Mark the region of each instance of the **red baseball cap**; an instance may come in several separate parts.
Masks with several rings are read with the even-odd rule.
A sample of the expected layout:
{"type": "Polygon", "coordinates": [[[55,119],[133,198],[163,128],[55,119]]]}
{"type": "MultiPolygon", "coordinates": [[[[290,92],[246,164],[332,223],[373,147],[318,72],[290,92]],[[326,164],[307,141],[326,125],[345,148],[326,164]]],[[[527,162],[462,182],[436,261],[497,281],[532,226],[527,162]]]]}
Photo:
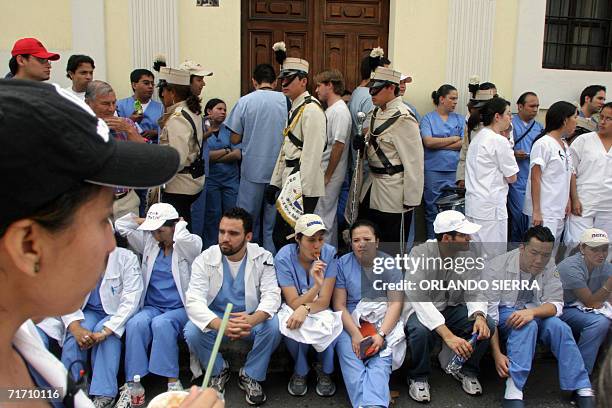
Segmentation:
{"type": "Polygon", "coordinates": [[[54,61],[60,59],[60,55],[56,53],[52,53],[48,52],[41,42],[35,38],[23,38],[16,41],[10,54],[14,57],[18,55],[26,55],[24,54],[32,55],[39,58],[42,58],[54,61]]]}

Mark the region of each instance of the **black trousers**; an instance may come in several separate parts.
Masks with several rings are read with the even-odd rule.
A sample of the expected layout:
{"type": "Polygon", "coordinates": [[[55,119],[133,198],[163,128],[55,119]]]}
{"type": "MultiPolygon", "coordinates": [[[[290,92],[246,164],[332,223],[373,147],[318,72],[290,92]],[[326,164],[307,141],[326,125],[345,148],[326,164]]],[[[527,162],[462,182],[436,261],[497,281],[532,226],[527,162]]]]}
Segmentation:
{"type": "Polygon", "coordinates": [[[380,233],[380,241],[381,249],[391,255],[401,254],[402,249],[405,253],[405,248],[409,233],[413,211],[401,213],[389,213],[370,208],[370,188],[359,207],[359,218],[366,219],[378,225],[380,233]],[[399,244],[403,241],[403,247],[399,244]]]}
{"type": "Polygon", "coordinates": [[[170,204],[176,209],[180,217],[181,217],[188,223],[187,227],[190,232],[192,232],[191,219],[191,205],[193,204],[200,194],[200,193],[193,195],[178,194],[168,193],[162,192],[162,202],[170,204]]]}

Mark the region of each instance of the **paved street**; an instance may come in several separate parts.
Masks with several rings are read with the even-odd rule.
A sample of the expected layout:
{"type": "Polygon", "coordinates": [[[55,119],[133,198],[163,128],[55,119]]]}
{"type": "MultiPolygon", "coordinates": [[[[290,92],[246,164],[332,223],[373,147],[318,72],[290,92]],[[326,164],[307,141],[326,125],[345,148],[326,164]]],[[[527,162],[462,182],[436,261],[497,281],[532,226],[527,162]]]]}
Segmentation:
{"type": "MultiPolygon", "coordinates": [[[[432,403],[425,405],[419,404],[409,399],[405,376],[401,370],[394,372],[391,383],[392,389],[400,393],[393,406],[398,408],[413,407],[448,408],[453,407],[476,408],[481,407],[491,408],[500,406],[503,394],[504,384],[497,376],[490,356],[486,356],[482,364],[484,369],[480,378],[485,394],[480,397],[470,397],[463,392],[459,383],[451,377],[446,375],[438,368],[434,368],[434,374],[430,381],[432,396],[432,403]]],[[[314,391],[314,377],[311,378],[308,395],[300,398],[290,396],[286,389],[290,373],[276,373],[269,376],[264,386],[268,397],[267,408],[290,408],[350,407],[341,378],[336,377],[338,392],[333,398],[319,398],[314,391]]],[[[569,401],[569,393],[561,392],[558,387],[556,361],[550,356],[545,356],[535,361],[534,373],[529,380],[525,393],[526,407],[551,408],[572,407],[569,401]]],[[[226,407],[248,407],[244,399],[244,393],[237,387],[237,374],[233,373],[226,391],[226,407]]],[[[146,378],[144,383],[147,388],[147,399],[152,398],[156,392],[163,391],[164,384],[153,378],[146,378]]],[[[187,384],[186,378],[182,383],[187,384]]]]}

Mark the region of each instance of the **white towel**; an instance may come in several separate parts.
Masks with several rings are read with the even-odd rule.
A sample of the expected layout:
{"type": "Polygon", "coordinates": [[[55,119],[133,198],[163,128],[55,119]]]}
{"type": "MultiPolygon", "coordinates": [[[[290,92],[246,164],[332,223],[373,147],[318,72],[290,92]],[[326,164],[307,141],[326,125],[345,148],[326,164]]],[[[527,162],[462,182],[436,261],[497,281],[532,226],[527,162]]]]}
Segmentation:
{"type": "Polygon", "coordinates": [[[612,305],[608,301],[604,302],[601,308],[597,309],[586,307],[583,303],[579,301],[575,301],[568,306],[572,307],[576,307],[580,310],[584,312],[592,313],[601,314],[608,318],[608,319],[612,320],[612,305]]]}
{"type": "Polygon", "coordinates": [[[330,310],[324,310],[307,316],[300,328],[291,330],[287,328],[287,322],[294,311],[284,302],[277,314],[278,316],[280,332],[285,336],[303,344],[309,344],[313,346],[317,352],[322,352],[341,334],[343,327],[341,316],[342,312],[333,312],[330,310]]]}
{"type": "MultiPolygon", "coordinates": [[[[380,354],[381,358],[392,354],[392,371],[400,368],[404,360],[406,352],[406,342],[403,322],[399,319],[396,325],[391,332],[386,335],[386,339],[387,346],[380,354]]],[[[352,318],[357,326],[360,327],[360,319],[372,323],[379,331],[381,327],[387,310],[387,302],[375,302],[367,300],[362,300],[357,305],[352,314],[352,318]]]]}

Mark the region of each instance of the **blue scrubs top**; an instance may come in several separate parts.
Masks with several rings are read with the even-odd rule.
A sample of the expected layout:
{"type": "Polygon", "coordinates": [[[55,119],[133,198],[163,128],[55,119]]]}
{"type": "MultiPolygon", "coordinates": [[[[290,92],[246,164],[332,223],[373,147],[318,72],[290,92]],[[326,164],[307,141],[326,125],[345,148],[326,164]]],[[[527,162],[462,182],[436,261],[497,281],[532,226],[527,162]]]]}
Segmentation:
{"type": "Polygon", "coordinates": [[[226,255],[222,257],[223,269],[223,284],[214,300],[210,304],[209,309],[213,312],[220,318],[222,318],[224,314],[226,306],[229,302],[233,304],[232,312],[243,312],[246,310],[245,305],[245,271],[247,260],[246,254],[240,265],[239,270],[235,278],[232,275],[226,255]]]}
{"type": "Polygon", "coordinates": [[[151,275],[144,302],[144,306],[152,306],[164,310],[171,310],[183,307],[181,299],[172,274],[172,251],[165,257],[163,249],[160,249],[152,270],[151,275]]]}
{"type": "MultiPolygon", "coordinates": [[[[163,115],[164,109],[161,103],[151,99],[149,104],[143,114],[143,118],[138,125],[143,131],[148,130],[157,130],[159,136],[159,129],[158,120],[163,115]]],[[[129,118],[134,111],[134,106],[135,98],[133,96],[118,100],[116,104],[117,115],[121,117],[129,118]]]]}
{"type": "Polygon", "coordinates": [[[411,110],[414,114],[416,118],[418,123],[420,124],[422,117],[417,110],[415,106],[406,101],[403,101],[403,102],[407,107],[411,109],[411,110]]]}
{"type": "MultiPolygon", "coordinates": [[[[352,119],[352,135],[355,135],[357,133],[357,129],[356,125],[357,121],[357,113],[360,112],[367,114],[375,108],[372,102],[371,96],[369,93],[369,87],[359,87],[355,88],[351,96],[348,106],[352,119]]],[[[364,122],[364,126],[368,128],[369,124],[364,122]]]]}
{"type": "MultiPolygon", "coordinates": [[[[220,182],[225,182],[231,180],[238,180],[239,170],[238,160],[230,163],[211,163],[209,166],[209,176],[210,178],[220,182]]],[[[231,131],[222,123],[218,132],[213,134],[208,138],[207,143],[209,151],[212,151],[227,148],[236,149],[241,147],[241,145],[233,145],[230,141],[231,131]]]]}
{"type": "Polygon", "coordinates": [[[573,292],[575,289],[588,288],[593,293],[601,289],[606,281],[612,274],[612,264],[606,261],[601,266],[594,268],[590,275],[585,262],[581,254],[578,253],[565,259],[559,263],[557,268],[561,279],[564,291],[564,298],[566,305],[579,300],[573,292]]]}
{"type": "MultiPolygon", "coordinates": [[[[522,150],[530,154],[534,140],[543,131],[543,126],[538,122],[534,120],[526,124],[516,113],[512,119],[512,125],[515,144],[514,149],[515,151],[522,150]],[[530,127],[529,133],[525,134],[530,127]],[[531,126],[533,122],[533,128],[531,126]]],[[[517,160],[519,170],[517,183],[510,184],[509,188],[518,187],[514,184],[521,186],[523,190],[525,190],[529,172],[530,160],[528,158],[523,160],[517,160]]]]}
{"type": "MultiPolygon", "coordinates": [[[[298,246],[295,242],[286,245],[276,254],[274,263],[276,268],[277,280],[280,287],[294,287],[300,296],[308,291],[314,284],[314,279],[310,276],[309,271],[304,270],[298,258],[298,246]]],[[[324,274],[324,278],[334,278],[337,274],[336,249],[332,246],[328,244],[324,244],[321,250],[320,259],[327,264],[324,274]]]]}
{"type": "Polygon", "coordinates": [[[274,169],[275,164],[283,142],[283,130],[287,120],[288,110],[287,99],[282,93],[271,90],[257,90],[240,98],[225,121],[225,125],[234,132],[242,135],[242,152],[241,177],[253,183],[269,183],[274,169]]]}
{"type": "MultiPolygon", "coordinates": [[[[443,138],[453,136],[459,136],[463,139],[465,122],[464,117],[454,112],[449,113],[448,119],[445,121],[441,118],[437,111],[432,111],[423,116],[420,125],[421,137],[436,137],[443,138]]],[[[458,164],[460,153],[459,151],[446,149],[429,149],[424,146],[424,164],[425,170],[432,171],[438,171],[455,172],[458,164]]]]}
{"type": "Polygon", "coordinates": [[[97,312],[105,313],[103,308],[101,299],[100,294],[100,288],[102,281],[103,277],[101,277],[96,286],[90,293],[87,304],[86,303],[86,308],[97,312]]]}
{"type": "MultiPolygon", "coordinates": [[[[339,259],[337,263],[337,275],[335,287],[345,289],[347,293],[346,305],[349,313],[353,312],[359,302],[363,299],[371,299],[374,301],[384,301],[387,297],[387,293],[383,290],[376,290],[375,280],[380,280],[385,283],[399,283],[402,278],[402,272],[397,269],[386,269],[380,274],[374,274],[374,279],[369,279],[367,275],[362,272],[362,268],[354,254],[350,252],[339,259]]],[[[390,256],[382,252],[378,252],[377,258],[388,258],[390,256]]]]}

